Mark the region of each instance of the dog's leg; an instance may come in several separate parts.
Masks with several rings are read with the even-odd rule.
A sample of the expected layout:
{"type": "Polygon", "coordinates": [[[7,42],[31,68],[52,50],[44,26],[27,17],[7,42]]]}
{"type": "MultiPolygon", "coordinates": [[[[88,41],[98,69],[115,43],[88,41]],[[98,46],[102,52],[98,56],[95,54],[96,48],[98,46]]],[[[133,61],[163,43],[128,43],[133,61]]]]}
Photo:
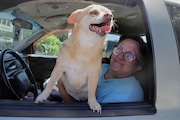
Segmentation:
{"type": "Polygon", "coordinates": [[[58,81],[58,79],[59,81],[63,73],[63,70],[61,69],[60,68],[58,65],[56,65],[53,70],[51,75],[50,78],[49,82],[48,82],[46,87],[40,95],[39,94],[35,101],[35,103],[38,103],[45,102],[50,94],[54,85],[54,83],[58,81]]]}
{"type": "Polygon", "coordinates": [[[92,74],[94,75],[91,74],[88,78],[88,103],[91,110],[92,108],[93,112],[97,112],[101,114],[102,113],[101,106],[97,101],[96,98],[96,90],[98,82],[99,75],[98,71],[97,73],[92,74]]]}

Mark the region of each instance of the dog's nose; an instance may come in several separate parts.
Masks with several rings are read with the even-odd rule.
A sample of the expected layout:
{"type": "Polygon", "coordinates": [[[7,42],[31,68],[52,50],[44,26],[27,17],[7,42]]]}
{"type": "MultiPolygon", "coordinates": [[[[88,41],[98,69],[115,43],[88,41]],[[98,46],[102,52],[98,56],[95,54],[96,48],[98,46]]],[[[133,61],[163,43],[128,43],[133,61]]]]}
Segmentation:
{"type": "Polygon", "coordinates": [[[104,17],[109,20],[113,19],[112,18],[112,15],[110,14],[105,14],[104,17]]]}

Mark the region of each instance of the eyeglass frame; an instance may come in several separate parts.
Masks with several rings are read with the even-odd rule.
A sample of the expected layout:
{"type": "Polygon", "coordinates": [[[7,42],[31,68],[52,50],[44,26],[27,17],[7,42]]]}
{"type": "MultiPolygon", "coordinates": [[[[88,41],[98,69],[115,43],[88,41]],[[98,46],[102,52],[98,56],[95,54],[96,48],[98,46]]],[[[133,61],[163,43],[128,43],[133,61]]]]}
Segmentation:
{"type": "Polygon", "coordinates": [[[123,52],[123,49],[116,46],[113,48],[113,53],[112,51],[113,55],[117,56],[121,54],[123,54],[123,56],[124,60],[130,63],[131,62],[135,60],[136,59],[137,61],[137,59],[136,55],[135,55],[130,52],[123,52]],[[129,59],[125,56],[129,55],[133,56],[129,59]],[[118,51],[116,50],[122,50],[118,53],[115,53],[118,51]]]}

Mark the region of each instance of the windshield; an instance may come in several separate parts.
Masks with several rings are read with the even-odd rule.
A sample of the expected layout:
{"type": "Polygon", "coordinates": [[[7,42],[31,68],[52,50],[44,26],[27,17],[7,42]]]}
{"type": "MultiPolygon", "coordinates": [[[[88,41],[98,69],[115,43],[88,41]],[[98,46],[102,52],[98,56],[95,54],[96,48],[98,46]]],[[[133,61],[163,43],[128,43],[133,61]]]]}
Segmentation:
{"type": "Polygon", "coordinates": [[[32,29],[26,29],[14,26],[12,23],[12,20],[16,18],[19,18],[14,15],[14,11],[10,11],[6,12],[0,12],[0,50],[7,49],[11,49],[17,44],[18,44],[19,41],[21,41],[25,39],[41,28],[40,26],[31,20],[27,19],[26,21],[32,24],[33,25],[32,29]]]}

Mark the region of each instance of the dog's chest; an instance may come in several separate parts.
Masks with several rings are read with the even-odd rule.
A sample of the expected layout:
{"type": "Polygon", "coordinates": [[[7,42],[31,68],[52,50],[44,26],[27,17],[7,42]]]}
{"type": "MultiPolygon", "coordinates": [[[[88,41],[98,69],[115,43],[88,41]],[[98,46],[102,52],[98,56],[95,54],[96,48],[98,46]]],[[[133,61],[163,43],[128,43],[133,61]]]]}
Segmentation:
{"type": "Polygon", "coordinates": [[[64,45],[61,49],[59,58],[58,59],[61,69],[65,70],[61,80],[63,81],[65,89],[66,89],[67,93],[74,97],[77,100],[85,100],[87,99],[88,91],[88,79],[90,75],[93,75],[93,73],[97,73],[100,65],[101,63],[101,45],[91,47],[93,46],[88,44],[88,45],[81,46],[81,45],[76,43],[76,44],[72,41],[66,40],[68,41],[65,41],[64,45]]]}
{"type": "Polygon", "coordinates": [[[87,99],[87,95],[88,87],[87,89],[88,85],[87,86],[88,82],[88,78],[87,80],[88,77],[87,72],[84,68],[80,66],[74,65],[75,66],[67,67],[67,70],[66,68],[65,72],[62,78],[65,87],[67,92],[76,99],[78,100],[87,99]]]}

